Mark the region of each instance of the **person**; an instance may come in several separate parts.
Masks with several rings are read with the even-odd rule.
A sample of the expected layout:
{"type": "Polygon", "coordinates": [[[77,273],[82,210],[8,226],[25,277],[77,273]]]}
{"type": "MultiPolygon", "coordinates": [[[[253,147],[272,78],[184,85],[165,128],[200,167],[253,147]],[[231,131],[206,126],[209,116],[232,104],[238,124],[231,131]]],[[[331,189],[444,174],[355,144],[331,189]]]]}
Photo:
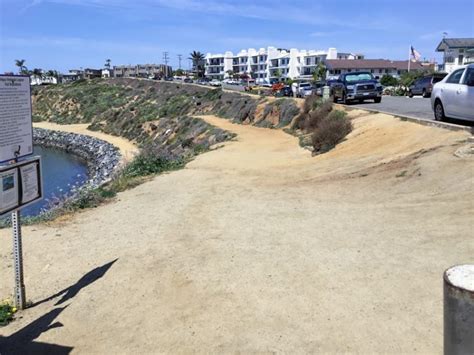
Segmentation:
{"type": "Polygon", "coordinates": [[[293,97],[297,97],[298,85],[295,81],[293,84],[292,82],[291,88],[293,93],[293,97]]]}

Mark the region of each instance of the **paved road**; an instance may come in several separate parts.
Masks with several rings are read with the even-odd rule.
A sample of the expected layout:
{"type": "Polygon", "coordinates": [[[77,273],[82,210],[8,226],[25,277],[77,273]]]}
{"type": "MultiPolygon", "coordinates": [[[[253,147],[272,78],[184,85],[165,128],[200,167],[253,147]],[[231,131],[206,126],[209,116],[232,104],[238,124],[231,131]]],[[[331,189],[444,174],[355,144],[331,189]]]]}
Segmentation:
{"type": "Polygon", "coordinates": [[[410,116],[427,119],[433,119],[433,112],[431,108],[430,99],[419,97],[410,98],[401,96],[400,97],[384,96],[381,103],[376,104],[372,101],[361,104],[355,104],[364,108],[373,109],[399,115],[410,116]]]}
{"type": "MultiPolygon", "coordinates": [[[[404,116],[409,116],[423,119],[434,120],[434,116],[431,107],[431,102],[429,98],[415,97],[411,98],[400,96],[383,96],[382,102],[377,104],[372,101],[366,102],[362,104],[352,104],[349,106],[357,106],[362,108],[371,109],[392,114],[404,116]]],[[[458,120],[448,119],[447,122],[460,125],[470,126],[474,126],[474,122],[458,120]]]]}

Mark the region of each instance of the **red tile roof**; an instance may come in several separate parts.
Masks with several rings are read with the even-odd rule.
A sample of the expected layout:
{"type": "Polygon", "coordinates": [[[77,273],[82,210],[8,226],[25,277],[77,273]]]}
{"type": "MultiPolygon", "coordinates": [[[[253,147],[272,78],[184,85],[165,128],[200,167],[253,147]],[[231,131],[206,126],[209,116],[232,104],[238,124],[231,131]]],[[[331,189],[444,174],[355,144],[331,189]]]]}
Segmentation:
{"type": "MultiPolygon", "coordinates": [[[[326,60],[326,64],[329,69],[385,69],[404,70],[408,70],[408,61],[394,61],[383,59],[364,59],[358,60],[341,59],[337,60],[326,60]]],[[[425,69],[420,62],[410,62],[410,69],[417,70],[425,69]]]]}

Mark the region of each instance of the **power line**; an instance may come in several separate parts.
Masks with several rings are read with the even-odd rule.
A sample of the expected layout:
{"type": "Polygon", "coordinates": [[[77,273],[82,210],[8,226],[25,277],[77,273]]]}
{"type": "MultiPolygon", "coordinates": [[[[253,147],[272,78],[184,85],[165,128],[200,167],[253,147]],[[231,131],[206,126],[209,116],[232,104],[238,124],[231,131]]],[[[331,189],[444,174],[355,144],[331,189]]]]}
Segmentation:
{"type": "Polygon", "coordinates": [[[181,69],[182,54],[178,54],[177,56],[178,56],[179,65],[179,69],[181,69]]]}

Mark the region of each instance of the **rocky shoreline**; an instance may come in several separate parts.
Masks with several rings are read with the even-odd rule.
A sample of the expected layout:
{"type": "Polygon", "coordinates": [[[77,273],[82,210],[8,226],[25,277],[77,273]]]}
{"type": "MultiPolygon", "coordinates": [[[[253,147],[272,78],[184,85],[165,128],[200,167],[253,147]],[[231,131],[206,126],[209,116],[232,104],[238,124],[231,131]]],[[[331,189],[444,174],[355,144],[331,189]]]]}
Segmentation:
{"type": "Polygon", "coordinates": [[[78,134],[38,128],[33,128],[33,138],[34,144],[44,147],[60,149],[79,157],[87,164],[89,172],[89,179],[84,186],[93,187],[97,187],[108,181],[112,178],[114,172],[120,164],[122,156],[117,147],[103,140],[94,137],[78,134]]]}

